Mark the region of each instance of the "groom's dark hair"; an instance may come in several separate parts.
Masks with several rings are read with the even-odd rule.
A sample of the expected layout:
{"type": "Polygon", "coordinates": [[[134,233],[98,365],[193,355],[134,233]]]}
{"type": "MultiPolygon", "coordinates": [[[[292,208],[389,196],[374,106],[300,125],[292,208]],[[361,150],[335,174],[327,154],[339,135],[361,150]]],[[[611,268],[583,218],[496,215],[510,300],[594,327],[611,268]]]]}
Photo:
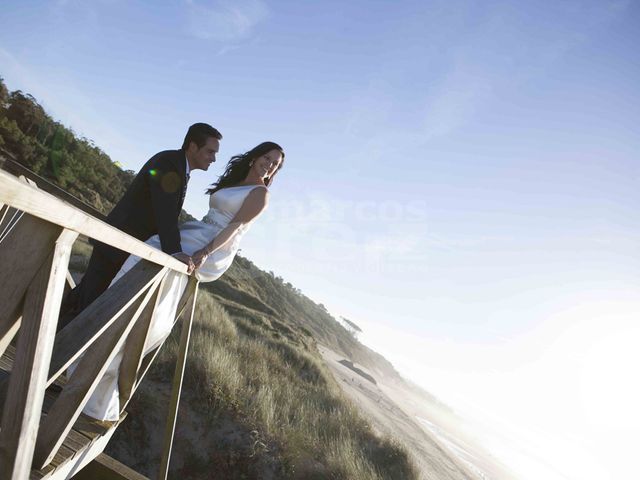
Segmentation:
{"type": "Polygon", "coordinates": [[[215,128],[205,123],[195,123],[189,127],[182,146],[182,150],[186,150],[192,142],[196,144],[199,149],[204,146],[208,138],[211,137],[221,140],[223,135],[215,128]]]}

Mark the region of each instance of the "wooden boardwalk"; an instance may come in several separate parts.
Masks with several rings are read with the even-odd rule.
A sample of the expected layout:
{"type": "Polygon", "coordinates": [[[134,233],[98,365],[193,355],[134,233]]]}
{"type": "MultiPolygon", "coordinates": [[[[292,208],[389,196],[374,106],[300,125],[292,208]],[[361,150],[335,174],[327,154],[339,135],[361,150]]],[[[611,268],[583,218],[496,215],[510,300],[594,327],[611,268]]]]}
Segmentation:
{"type": "MultiPolygon", "coordinates": [[[[77,419],[67,437],[51,463],[42,469],[31,471],[30,480],[34,480],[58,478],[68,478],[76,473],[96,457],[104,448],[120,422],[127,416],[125,412],[117,423],[98,422],[82,414],[77,419]]],[[[51,386],[45,392],[42,414],[45,416],[66,384],[66,378],[62,376],[51,386]]],[[[5,381],[12,369],[15,356],[15,347],[10,345],[0,360],[0,382],[5,381]]]]}
{"type": "MultiPolygon", "coordinates": [[[[162,286],[168,273],[186,275],[186,266],[175,259],[114,228],[84,211],[74,204],[42,191],[34,182],[0,170],[0,400],[2,407],[0,430],[0,480],[50,479],[59,480],[70,478],[100,455],[118,426],[126,416],[125,409],[161,347],[145,355],[144,348],[162,286]],[[93,238],[142,258],[136,265],[74,319],[57,333],[58,314],[64,291],[72,282],[68,269],[71,247],[80,234],[93,238]],[[102,422],[91,419],[81,413],[107,367],[121,350],[122,354],[118,383],[121,403],[120,419],[116,422],[102,422]],[[78,362],[78,368],[68,380],[64,373],[72,362],[78,362]]],[[[191,277],[177,308],[176,323],[182,318],[181,339],[166,423],[164,446],[156,479],[165,480],[167,476],[198,285],[196,278],[191,277]]],[[[103,461],[96,467],[103,479],[145,478],[102,456],[103,461]],[[102,475],[110,469],[114,472],[110,477],[102,475]]]]}

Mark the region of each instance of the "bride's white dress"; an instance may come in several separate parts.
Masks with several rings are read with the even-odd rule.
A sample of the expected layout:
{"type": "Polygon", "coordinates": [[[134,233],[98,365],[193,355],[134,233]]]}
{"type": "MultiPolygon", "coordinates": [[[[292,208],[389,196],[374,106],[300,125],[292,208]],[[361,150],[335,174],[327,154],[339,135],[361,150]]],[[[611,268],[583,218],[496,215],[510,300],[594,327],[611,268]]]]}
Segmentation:
{"type": "MultiPolygon", "coordinates": [[[[184,252],[190,255],[210,242],[221,230],[227,226],[239,210],[250,191],[256,188],[264,188],[257,185],[244,185],[220,189],[210,196],[210,210],[202,221],[186,222],[180,226],[181,244],[184,252]]],[[[144,350],[145,354],[162,344],[172,329],[179,300],[187,284],[188,279],[186,275],[170,271],[166,276],[151,323],[144,350]]],[[[119,419],[121,410],[118,387],[118,379],[123,347],[111,363],[83,410],[85,414],[97,419],[114,421],[119,419]]],[[[206,261],[194,274],[202,283],[217,280],[231,265],[239,247],[239,243],[251,224],[247,223],[238,228],[229,242],[209,256],[206,261]]],[[[139,261],[139,257],[130,256],[112,282],[116,281],[139,261]]],[[[156,234],[145,242],[159,249],[161,244],[156,234]]],[[[72,374],[78,362],[69,367],[68,373],[72,374]]]]}

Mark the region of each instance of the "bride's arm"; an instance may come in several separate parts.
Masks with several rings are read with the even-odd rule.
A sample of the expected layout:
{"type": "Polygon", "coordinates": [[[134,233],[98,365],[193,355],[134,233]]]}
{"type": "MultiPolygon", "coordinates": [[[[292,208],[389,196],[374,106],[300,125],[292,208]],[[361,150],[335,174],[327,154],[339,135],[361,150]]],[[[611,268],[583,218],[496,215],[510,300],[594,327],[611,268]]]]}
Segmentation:
{"type": "Polygon", "coordinates": [[[250,192],[237,213],[228,225],[220,231],[220,233],[210,242],[191,256],[197,269],[203,264],[207,257],[228,243],[233,237],[238,228],[256,218],[266,207],[268,203],[268,190],[265,188],[255,188],[250,192]]]}

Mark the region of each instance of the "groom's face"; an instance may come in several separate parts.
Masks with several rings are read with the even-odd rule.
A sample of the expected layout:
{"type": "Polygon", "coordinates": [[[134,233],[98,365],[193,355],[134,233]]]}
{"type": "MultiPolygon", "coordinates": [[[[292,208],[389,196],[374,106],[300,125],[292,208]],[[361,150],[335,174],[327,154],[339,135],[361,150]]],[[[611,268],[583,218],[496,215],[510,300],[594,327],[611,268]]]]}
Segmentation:
{"type": "Polygon", "coordinates": [[[191,143],[187,151],[187,156],[191,170],[199,169],[207,171],[211,163],[215,162],[216,156],[219,149],[219,140],[213,137],[209,137],[206,142],[202,147],[198,148],[197,144],[191,143]]]}

